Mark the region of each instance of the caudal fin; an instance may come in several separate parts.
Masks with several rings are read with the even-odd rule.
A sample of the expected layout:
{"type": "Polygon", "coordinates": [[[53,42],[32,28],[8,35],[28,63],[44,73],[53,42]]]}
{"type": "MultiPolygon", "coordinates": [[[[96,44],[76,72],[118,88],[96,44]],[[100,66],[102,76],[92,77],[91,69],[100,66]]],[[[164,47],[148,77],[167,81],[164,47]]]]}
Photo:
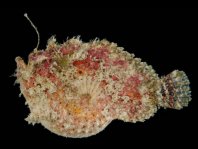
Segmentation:
{"type": "Polygon", "coordinates": [[[191,93],[189,85],[190,83],[188,78],[185,72],[176,70],[171,73],[161,78],[161,88],[162,100],[159,105],[165,108],[181,109],[188,106],[189,101],[191,101],[191,93]]]}

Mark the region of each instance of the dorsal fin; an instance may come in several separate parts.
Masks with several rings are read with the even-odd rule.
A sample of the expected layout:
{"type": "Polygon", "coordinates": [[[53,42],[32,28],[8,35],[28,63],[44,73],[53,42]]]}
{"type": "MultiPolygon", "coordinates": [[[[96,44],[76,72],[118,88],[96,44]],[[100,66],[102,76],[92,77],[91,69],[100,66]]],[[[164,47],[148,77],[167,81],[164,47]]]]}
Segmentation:
{"type": "Polygon", "coordinates": [[[37,51],[38,47],[40,43],[40,36],[36,26],[35,26],[28,16],[26,12],[24,15],[24,17],[26,17],[28,21],[29,21],[31,25],[35,30],[37,34],[37,38],[38,38],[37,44],[34,50],[35,51],[37,51]]]}

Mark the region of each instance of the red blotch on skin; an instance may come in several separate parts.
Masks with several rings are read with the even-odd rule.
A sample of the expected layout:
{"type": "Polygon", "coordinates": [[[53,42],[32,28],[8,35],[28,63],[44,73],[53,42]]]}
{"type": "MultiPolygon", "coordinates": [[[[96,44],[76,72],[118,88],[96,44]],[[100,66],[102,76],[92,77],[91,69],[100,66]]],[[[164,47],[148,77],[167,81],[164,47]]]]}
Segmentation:
{"type": "Polygon", "coordinates": [[[107,63],[111,63],[108,61],[110,61],[108,57],[108,55],[109,51],[105,48],[101,48],[93,49],[93,48],[88,50],[88,55],[86,59],[82,60],[77,60],[73,62],[73,65],[76,67],[81,70],[83,69],[85,71],[89,72],[98,70],[100,66],[99,64],[101,60],[104,60],[105,64],[106,65],[110,65],[107,63]]]}
{"type": "Polygon", "coordinates": [[[58,85],[58,86],[62,85],[62,83],[56,76],[56,75],[51,72],[50,73],[51,60],[46,60],[48,61],[42,62],[44,63],[40,65],[36,70],[36,74],[37,74],[43,77],[47,77],[50,81],[58,85]]]}
{"type": "Polygon", "coordinates": [[[134,75],[130,77],[129,77],[126,82],[126,85],[133,86],[139,86],[141,82],[140,77],[142,76],[138,75],[134,75]]]}
{"type": "Polygon", "coordinates": [[[59,86],[62,84],[60,80],[58,80],[58,79],[54,74],[50,73],[49,72],[48,77],[50,80],[51,81],[54,83],[55,83],[59,86]]]}
{"type": "Polygon", "coordinates": [[[120,93],[121,96],[127,96],[134,100],[137,100],[135,99],[139,100],[143,97],[142,96],[139,91],[138,88],[141,82],[140,77],[139,75],[134,75],[136,76],[132,76],[128,78],[123,89],[120,93]]]}
{"type": "Polygon", "coordinates": [[[113,81],[119,81],[119,78],[116,76],[114,75],[111,77],[113,81]]]}
{"type": "Polygon", "coordinates": [[[71,49],[61,48],[60,50],[63,54],[64,55],[71,53],[73,51],[71,49]]]}
{"type": "Polygon", "coordinates": [[[137,89],[135,88],[133,89],[132,89],[129,91],[123,94],[126,96],[128,96],[134,99],[141,99],[142,96],[141,95],[137,89]]]}
{"type": "Polygon", "coordinates": [[[43,65],[45,69],[49,69],[50,65],[51,65],[50,61],[45,61],[43,64],[43,65]]]}
{"type": "Polygon", "coordinates": [[[104,87],[108,84],[106,80],[102,80],[100,83],[100,87],[104,88],[104,87]]]}
{"type": "Polygon", "coordinates": [[[86,60],[77,60],[73,62],[73,65],[77,67],[81,65],[84,65],[85,61],[86,60]]]}
{"type": "Polygon", "coordinates": [[[36,73],[43,77],[47,77],[48,73],[49,72],[45,69],[39,68],[36,70],[36,73]]]}
{"type": "Polygon", "coordinates": [[[99,66],[99,62],[95,61],[90,61],[88,68],[89,66],[89,68],[94,70],[98,70],[99,66]]]}
{"type": "Polygon", "coordinates": [[[128,66],[128,62],[126,60],[122,60],[118,59],[114,61],[113,61],[112,65],[115,66],[117,66],[121,68],[127,68],[128,66]]]}
{"type": "Polygon", "coordinates": [[[36,73],[43,77],[48,77],[49,72],[49,68],[51,64],[51,61],[49,60],[45,60],[47,61],[43,62],[43,64],[42,64],[36,69],[36,73]]]}
{"type": "Polygon", "coordinates": [[[109,51],[106,47],[103,47],[94,49],[93,48],[89,50],[88,51],[88,57],[92,58],[90,59],[103,60],[105,62],[104,66],[109,66],[110,64],[110,60],[108,56],[109,55],[109,51]]]}
{"type": "Polygon", "coordinates": [[[99,64],[101,60],[104,60],[106,66],[110,65],[110,60],[108,56],[109,52],[106,48],[101,48],[93,49],[94,48],[90,49],[89,48],[87,58],[83,60],[77,60],[73,62],[73,65],[79,69],[83,69],[85,71],[90,72],[94,70],[94,71],[98,70],[100,66],[99,64]]]}
{"type": "Polygon", "coordinates": [[[94,61],[89,58],[87,58],[83,60],[77,60],[73,62],[73,65],[79,69],[82,70],[87,71],[98,70],[99,66],[99,62],[98,61],[94,61]]]}
{"type": "Polygon", "coordinates": [[[105,48],[99,48],[95,49],[92,49],[88,50],[88,55],[92,58],[99,59],[103,59],[108,56],[109,51],[105,48]]]}
{"type": "Polygon", "coordinates": [[[60,50],[63,54],[64,55],[70,54],[74,52],[74,51],[79,49],[79,46],[77,45],[67,45],[65,48],[64,46],[60,48],[60,50]]]}

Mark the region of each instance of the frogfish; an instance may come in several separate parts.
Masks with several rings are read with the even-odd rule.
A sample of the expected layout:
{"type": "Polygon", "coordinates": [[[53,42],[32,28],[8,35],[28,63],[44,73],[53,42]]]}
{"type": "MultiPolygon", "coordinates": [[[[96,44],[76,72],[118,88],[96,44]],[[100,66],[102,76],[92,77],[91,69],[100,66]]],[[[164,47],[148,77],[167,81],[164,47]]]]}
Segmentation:
{"type": "MultiPolygon", "coordinates": [[[[97,134],[103,130],[115,119],[133,123],[142,122],[151,117],[161,108],[181,109],[188,106],[188,104],[191,99],[190,83],[188,78],[184,71],[175,70],[169,74],[159,77],[153,68],[145,62],[142,62],[140,58],[136,58],[133,54],[126,51],[115,43],[107,41],[106,39],[100,40],[97,38],[88,42],[84,42],[78,37],[74,37],[65,41],[61,44],[57,43],[55,37],[51,37],[48,41],[47,46],[45,50],[39,50],[36,48],[29,54],[27,63],[19,56],[15,59],[17,64],[16,75],[16,82],[19,83],[21,93],[24,97],[30,111],[26,121],[31,124],[40,124],[55,134],[66,137],[77,138],[88,137],[97,134]]],[[[36,28],[31,21],[32,27],[36,28]]]]}

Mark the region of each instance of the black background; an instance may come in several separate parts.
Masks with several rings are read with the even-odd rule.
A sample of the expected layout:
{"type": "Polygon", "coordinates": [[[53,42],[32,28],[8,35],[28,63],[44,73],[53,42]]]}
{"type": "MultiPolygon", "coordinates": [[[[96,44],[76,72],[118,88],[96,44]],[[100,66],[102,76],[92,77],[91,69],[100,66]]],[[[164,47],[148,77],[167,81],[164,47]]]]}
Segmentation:
{"type": "Polygon", "coordinates": [[[42,8],[32,9],[10,9],[1,9],[1,55],[1,99],[1,134],[3,139],[32,140],[46,140],[49,142],[79,143],[114,142],[119,142],[139,140],[152,140],[153,142],[157,140],[183,140],[196,139],[197,127],[198,126],[196,113],[198,108],[196,96],[195,70],[197,69],[197,56],[196,52],[198,49],[197,43],[198,39],[198,25],[197,21],[198,11],[194,8],[138,8],[112,8],[114,9],[106,8],[50,8],[46,9],[42,8]],[[47,41],[52,35],[56,35],[57,40],[60,44],[70,37],[81,35],[82,40],[86,42],[97,37],[101,39],[105,38],[123,47],[129,52],[133,53],[152,66],[160,76],[165,75],[176,69],[185,71],[190,79],[192,92],[192,100],[187,108],[181,110],[161,109],[151,118],[143,123],[125,123],[121,121],[114,121],[102,132],[92,137],[80,139],[74,139],[61,137],[54,134],[45,129],[39,124],[33,126],[24,121],[28,114],[28,109],[24,104],[24,97],[19,98],[19,85],[12,86],[16,78],[10,77],[16,69],[16,65],[14,60],[16,56],[20,56],[27,60],[28,54],[35,48],[37,41],[37,37],[35,32],[28,22],[22,15],[26,12],[37,27],[41,37],[39,49],[45,49],[47,41]]]}

